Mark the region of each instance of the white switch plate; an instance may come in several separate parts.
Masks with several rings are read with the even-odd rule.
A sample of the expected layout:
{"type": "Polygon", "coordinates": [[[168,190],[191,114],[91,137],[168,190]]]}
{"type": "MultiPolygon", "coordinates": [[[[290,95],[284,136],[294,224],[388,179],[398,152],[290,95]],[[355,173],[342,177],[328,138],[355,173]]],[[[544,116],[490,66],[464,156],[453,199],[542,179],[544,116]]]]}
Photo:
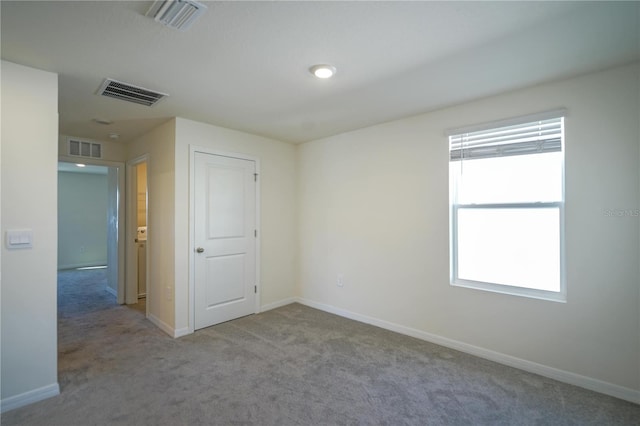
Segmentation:
{"type": "Polygon", "coordinates": [[[17,230],[6,230],[6,245],[8,249],[15,249],[32,248],[33,236],[33,231],[30,229],[21,229],[17,230]]]}

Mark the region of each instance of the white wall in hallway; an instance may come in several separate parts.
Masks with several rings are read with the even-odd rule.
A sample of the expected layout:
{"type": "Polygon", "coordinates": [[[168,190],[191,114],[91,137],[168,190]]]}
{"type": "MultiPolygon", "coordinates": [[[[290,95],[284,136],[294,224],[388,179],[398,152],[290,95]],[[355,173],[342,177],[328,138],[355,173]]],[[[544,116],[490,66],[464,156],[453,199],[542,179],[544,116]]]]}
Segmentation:
{"type": "Polygon", "coordinates": [[[57,230],[57,196],[58,78],[56,74],[1,61],[2,116],[0,168],[2,201],[1,210],[2,243],[1,270],[1,386],[2,411],[55,395],[59,392],[57,380],[57,290],[56,286],[57,230]],[[29,249],[8,250],[4,242],[6,230],[27,228],[33,231],[33,247],[29,249]]]}

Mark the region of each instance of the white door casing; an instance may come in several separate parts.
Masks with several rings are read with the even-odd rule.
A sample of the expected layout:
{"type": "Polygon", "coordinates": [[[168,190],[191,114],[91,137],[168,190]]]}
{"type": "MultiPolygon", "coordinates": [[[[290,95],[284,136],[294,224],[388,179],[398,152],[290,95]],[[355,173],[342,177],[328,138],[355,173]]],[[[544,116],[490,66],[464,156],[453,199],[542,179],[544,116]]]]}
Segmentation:
{"type": "Polygon", "coordinates": [[[121,290],[119,284],[120,271],[125,266],[119,262],[119,253],[121,249],[119,242],[119,227],[125,224],[120,224],[119,217],[119,212],[122,208],[119,204],[119,196],[118,192],[119,180],[123,179],[123,176],[119,176],[119,168],[109,167],[107,176],[108,188],[107,217],[107,288],[111,291],[115,292],[118,304],[125,304],[125,291],[121,290]]]}
{"type": "Polygon", "coordinates": [[[194,208],[194,229],[193,233],[194,253],[194,329],[199,329],[240,317],[255,313],[257,285],[256,278],[257,241],[256,186],[256,161],[195,151],[194,156],[193,204],[194,208]]]}

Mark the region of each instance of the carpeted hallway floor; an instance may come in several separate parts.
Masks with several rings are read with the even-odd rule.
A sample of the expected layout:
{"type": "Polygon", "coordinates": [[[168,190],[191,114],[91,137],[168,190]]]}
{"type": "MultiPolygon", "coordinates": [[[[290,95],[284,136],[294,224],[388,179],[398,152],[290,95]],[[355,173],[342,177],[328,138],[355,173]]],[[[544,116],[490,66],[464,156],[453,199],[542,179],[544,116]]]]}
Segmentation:
{"type": "Polygon", "coordinates": [[[544,378],[408,337],[349,320],[296,304],[211,327],[179,339],[170,338],[146,320],[140,311],[115,304],[115,298],[104,291],[104,271],[62,272],[59,285],[59,368],[60,396],[2,414],[1,425],[338,425],[640,425],[640,406],[544,378]]]}

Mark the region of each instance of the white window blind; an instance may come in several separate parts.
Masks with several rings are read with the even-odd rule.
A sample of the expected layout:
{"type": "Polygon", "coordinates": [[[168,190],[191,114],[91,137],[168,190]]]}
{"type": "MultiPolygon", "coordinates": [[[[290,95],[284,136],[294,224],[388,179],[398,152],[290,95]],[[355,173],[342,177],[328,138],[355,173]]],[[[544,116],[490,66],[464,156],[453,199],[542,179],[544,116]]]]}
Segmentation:
{"type": "Polygon", "coordinates": [[[562,151],[562,116],[540,120],[532,121],[496,128],[478,130],[449,135],[450,147],[450,161],[470,160],[475,159],[552,152],[562,151]]]}

